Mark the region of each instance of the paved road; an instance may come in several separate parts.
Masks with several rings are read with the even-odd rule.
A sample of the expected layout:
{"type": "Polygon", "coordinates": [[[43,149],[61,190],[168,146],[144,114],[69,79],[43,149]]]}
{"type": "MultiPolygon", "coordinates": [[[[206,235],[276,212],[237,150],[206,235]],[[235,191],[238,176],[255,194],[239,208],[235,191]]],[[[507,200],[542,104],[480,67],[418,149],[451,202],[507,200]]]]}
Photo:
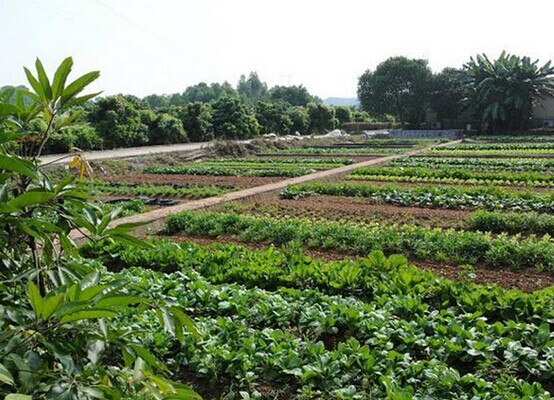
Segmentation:
{"type": "MultiPolygon", "coordinates": [[[[210,146],[212,142],[199,142],[197,143],[189,143],[169,145],[165,145],[147,146],[107,150],[97,151],[87,151],[85,154],[88,161],[107,159],[122,158],[144,155],[165,153],[174,152],[193,151],[208,147],[210,146]]],[[[70,158],[73,154],[54,154],[42,156],[40,159],[43,164],[49,163],[54,164],[62,162],[68,162],[68,158],[70,158]]]]}

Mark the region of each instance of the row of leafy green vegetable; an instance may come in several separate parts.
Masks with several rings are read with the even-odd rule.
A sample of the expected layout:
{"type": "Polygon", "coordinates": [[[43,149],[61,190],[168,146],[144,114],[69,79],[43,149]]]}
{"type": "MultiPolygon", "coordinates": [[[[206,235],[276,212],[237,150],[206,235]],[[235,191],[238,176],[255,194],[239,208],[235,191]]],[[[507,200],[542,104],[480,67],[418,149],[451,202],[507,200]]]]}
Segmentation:
{"type": "Polygon", "coordinates": [[[396,185],[380,185],[358,182],[314,182],[310,183],[289,186],[281,193],[281,197],[287,199],[294,199],[317,195],[328,195],[367,198],[368,202],[390,204],[400,206],[415,206],[419,207],[474,210],[481,209],[491,210],[534,211],[546,213],[554,213],[554,194],[492,187],[422,186],[407,187],[396,185]]]}
{"type": "Polygon", "coordinates": [[[172,216],[167,220],[166,232],[170,234],[183,234],[206,237],[218,237],[224,235],[231,235],[245,242],[265,242],[279,245],[295,242],[308,248],[339,251],[348,254],[366,255],[375,250],[381,250],[388,254],[396,253],[405,254],[418,260],[442,262],[446,261],[461,264],[481,264],[493,268],[509,268],[513,269],[534,268],[547,271],[554,271],[554,244],[549,237],[522,239],[518,237],[503,235],[493,237],[487,233],[434,229],[405,225],[354,224],[350,223],[292,218],[279,220],[271,218],[215,212],[183,212],[172,216]]]}
{"type": "Polygon", "coordinates": [[[417,168],[424,167],[430,168],[439,167],[453,168],[462,167],[465,169],[473,170],[494,171],[499,170],[509,172],[537,172],[550,173],[554,172],[554,160],[546,159],[537,159],[527,158],[523,159],[515,158],[505,158],[501,159],[489,158],[453,158],[423,157],[418,156],[416,157],[402,158],[391,160],[389,164],[396,166],[417,168]]]}
{"type": "MultiPolygon", "coordinates": [[[[179,351],[160,333],[152,333],[150,341],[179,368],[198,375],[230,392],[235,385],[255,395],[259,384],[270,382],[297,395],[332,394],[341,398],[358,398],[363,393],[371,393],[379,399],[388,395],[424,395],[436,398],[462,398],[468,387],[478,387],[480,395],[534,396],[528,398],[549,398],[539,386],[527,383],[535,381],[549,382],[554,370],[551,333],[547,321],[553,317],[552,298],[548,292],[525,295],[519,292],[450,282],[408,266],[404,258],[396,256],[387,259],[378,252],[363,260],[326,263],[307,258],[296,250],[281,252],[272,249],[262,252],[226,245],[207,248],[186,244],[156,243],[154,250],[110,248],[100,252],[107,263],[119,267],[141,266],[158,270],[177,271],[171,275],[132,269],[122,273],[125,278],[151,295],[175,302],[197,317],[197,326],[201,336],[199,342],[188,335],[179,351]],[[490,371],[507,366],[496,383],[491,382],[490,371]],[[369,374],[385,378],[368,382],[363,378],[369,374]],[[463,363],[472,375],[456,370],[463,363]],[[192,272],[190,268],[200,272],[206,279],[192,272]],[[246,284],[249,289],[232,283],[246,284]]],[[[142,321],[152,331],[156,320],[142,321]]]]}
{"type": "Polygon", "coordinates": [[[254,169],[246,167],[214,166],[198,167],[189,165],[177,166],[151,165],[144,168],[144,173],[161,174],[203,175],[212,176],[245,176],[268,177],[295,177],[305,175],[316,171],[312,168],[299,168],[295,167],[285,168],[276,168],[270,167],[266,168],[254,169]]]}
{"type": "Polygon", "coordinates": [[[114,184],[109,182],[97,180],[87,181],[82,183],[94,194],[124,195],[135,196],[170,197],[179,197],[193,199],[205,198],[220,195],[229,192],[230,189],[226,189],[214,186],[180,186],[168,185],[146,184],[130,184],[120,183],[114,184]]]}
{"type": "Polygon", "coordinates": [[[446,167],[434,169],[427,167],[362,167],[354,170],[348,177],[350,179],[371,179],[391,181],[423,182],[444,183],[462,183],[496,185],[517,185],[540,186],[552,186],[554,183],[554,175],[535,172],[507,172],[503,171],[487,172],[476,171],[463,168],[446,167]]]}

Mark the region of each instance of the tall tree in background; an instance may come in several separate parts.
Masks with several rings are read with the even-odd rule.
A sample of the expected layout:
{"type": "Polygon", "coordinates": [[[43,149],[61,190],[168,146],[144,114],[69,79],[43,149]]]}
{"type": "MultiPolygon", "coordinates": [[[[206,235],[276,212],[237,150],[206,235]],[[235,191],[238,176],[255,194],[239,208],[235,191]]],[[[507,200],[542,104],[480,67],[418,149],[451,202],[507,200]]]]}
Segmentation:
{"type": "Polygon", "coordinates": [[[540,67],[538,60],[533,61],[528,57],[520,57],[503,52],[498,59],[491,61],[485,54],[474,57],[464,66],[469,76],[468,105],[482,118],[483,128],[491,132],[512,131],[522,130],[527,128],[532,117],[533,105],[543,98],[554,95],[554,69],[550,61],[540,67]]]}
{"type": "Polygon", "coordinates": [[[245,99],[251,104],[256,104],[257,102],[266,98],[268,93],[268,88],[266,83],[261,81],[257,73],[252,71],[247,78],[242,74],[237,86],[237,93],[245,99]]]}
{"type": "Polygon", "coordinates": [[[415,127],[424,120],[426,105],[432,78],[432,73],[426,60],[420,59],[409,59],[402,56],[390,58],[378,65],[375,71],[368,70],[359,78],[358,87],[358,97],[364,110],[370,113],[379,115],[386,114],[394,114],[403,126],[406,122],[415,127]]]}
{"type": "Polygon", "coordinates": [[[306,107],[310,103],[321,103],[320,99],[311,95],[308,91],[303,85],[296,86],[275,86],[269,90],[269,95],[271,100],[276,101],[283,101],[288,103],[294,106],[302,106],[306,107]]]}
{"type": "Polygon", "coordinates": [[[429,105],[437,114],[438,120],[447,119],[454,120],[458,118],[462,112],[463,108],[463,101],[467,94],[467,85],[469,77],[465,70],[446,67],[439,73],[434,75],[429,100],[429,105]]]}
{"type": "Polygon", "coordinates": [[[321,104],[310,103],[307,108],[308,113],[310,122],[310,126],[309,131],[315,133],[325,133],[330,130],[335,129],[339,121],[335,117],[335,113],[333,108],[325,105],[321,104]]]}
{"type": "Polygon", "coordinates": [[[207,141],[213,140],[214,136],[212,118],[213,110],[210,103],[195,102],[179,107],[171,108],[171,113],[179,119],[180,119],[187,134],[190,140],[194,142],[207,141]]]}
{"type": "Polygon", "coordinates": [[[247,139],[258,135],[260,127],[256,119],[254,111],[251,106],[246,103],[236,96],[226,96],[219,99],[213,103],[213,127],[216,138],[227,139],[247,139]]]}

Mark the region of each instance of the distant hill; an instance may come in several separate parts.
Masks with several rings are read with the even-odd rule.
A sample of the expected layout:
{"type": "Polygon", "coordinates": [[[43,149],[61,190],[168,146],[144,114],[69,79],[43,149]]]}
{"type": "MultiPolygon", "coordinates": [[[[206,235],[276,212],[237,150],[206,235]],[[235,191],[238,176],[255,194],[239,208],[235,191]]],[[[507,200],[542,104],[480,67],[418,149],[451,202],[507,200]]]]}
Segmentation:
{"type": "Polygon", "coordinates": [[[334,97],[330,97],[323,100],[323,104],[327,105],[340,106],[353,106],[358,107],[360,103],[358,99],[356,98],[344,98],[334,97]]]}

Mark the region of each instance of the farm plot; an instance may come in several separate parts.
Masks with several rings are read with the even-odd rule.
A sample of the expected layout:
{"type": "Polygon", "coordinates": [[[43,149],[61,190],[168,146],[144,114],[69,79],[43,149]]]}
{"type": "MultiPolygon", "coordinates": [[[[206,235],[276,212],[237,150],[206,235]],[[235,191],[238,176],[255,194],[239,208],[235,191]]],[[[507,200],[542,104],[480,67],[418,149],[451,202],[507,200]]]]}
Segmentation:
{"type": "Polygon", "coordinates": [[[542,157],[549,158],[554,155],[554,143],[550,142],[534,143],[519,143],[484,143],[480,144],[466,143],[457,146],[445,147],[438,149],[432,149],[428,151],[428,155],[439,156],[457,157],[459,156],[482,157],[542,157]]]}
{"type": "Polygon", "coordinates": [[[311,160],[301,159],[264,159],[262,158],[242,159],[232,158],[234,159],[208,160],[196,163],[169,166],[163,165],[157,165],[147,166],[144,170],[145,173],[153,174],[174,175],[227,176],[262,177],[295,177],[305,175],[320,170],[339,167],[339,166],[351,164],[354,161],[347,159],[315,159],[311,160]]]}
{"type": "Polygon", "coordinates": [[[418,398],[452,399],[505,398],[548,399],[554,373],[550,324],[544,322],[554,318],[551,290],[529,294],[443,279],[409,266],[405,258],[398,256],[385,257],[376,251],[364,259],[326,262],[306,258],[298,249],[254,251],[228,244],[206,247],[185,243],[180,245],[157,241],[151,250],[110,246],[84,249],[87,255],[102,261],[110,268],[127,268],[114,275],[128,282],[128,294],[145,293],[153,298],[163,298],[185,309],[195,318],[196,334],[186,332],[181,343],[177,344],[166,334],[154,312],[139,319],[132,314],[119,323],[134,326],[142,333],[142,340],[154,354],[171,365],[176,377],[193,386],[207,399],[240,398],[287,399],[325,398],[353,399],[418,398]]]}
{"type": "MultiPolygon", "coordinates": [[[[190,384],[207,399],[233,398],[286,399],[403,399],[422,398],[445,399],[547,399],[554,390],[554,336],[551,322],[554,316],[554,243],[548,234],[554,233],[554,195],[544,190],[550,178],[547,164],[530,171],[492,170],[476,164],[469,168],[424,165],[403,166],[402,162],[422,162],[426,159],[400,159],[389,166],[359,170],[376,182],[350,177],[341,181],[315,182],[290,186],[280,193],[229,204],[207,211],[188,211],[171,216],[160,235],[174,242],[154,238],[150,249],[99,243],[81,248],[83,255],[100,261],[118,277],[129,281],[128,294],[145,293],[153,298],[163,298],[186,311],[196,326],[177,343],[162,331],[166,323],[153,313],[139,319],[130,313],[120,324],[136,326],[143,344],[170,366],[180,381],[190,384]],[[434,180],[389,182],[387,176],[460,179],[445,186],[434,180]],[[527,184],[526,190],[499,186],[509,176],[510,183],[527,184]],[[458,169],[467,175],[432,175],[458,169]],[[405,170],[416,171],[419,175],[401,175],[405,170]]],[[[349,163],[349,158],[267,158],[203,161],[202,168],[264,170],[322,169],[349,163]]],[[[151,173],[153,179],[217,178],[270,179],[256,176],[211,176],[151,173]]]]}

